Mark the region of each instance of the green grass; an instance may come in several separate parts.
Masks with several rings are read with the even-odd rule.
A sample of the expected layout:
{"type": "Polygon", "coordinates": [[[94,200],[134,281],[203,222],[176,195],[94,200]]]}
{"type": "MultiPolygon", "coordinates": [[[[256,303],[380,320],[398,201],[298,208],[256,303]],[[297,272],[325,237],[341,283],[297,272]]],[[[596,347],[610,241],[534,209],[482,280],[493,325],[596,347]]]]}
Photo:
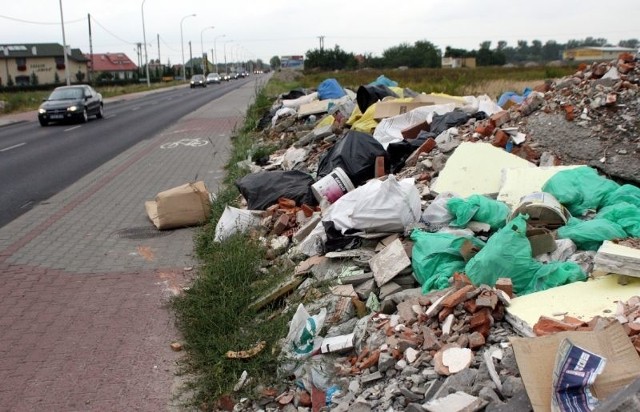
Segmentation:
{"type": "MultiPolygon", "coordinates": [[[[250,234],[235,235],[224,242],[214,242],[215,226],[227,205],[238,205],[239,192],[233,183],[249,171],[237,165],[256,150],[252,133],[261,116],[271,105],[273,101],[263,91],[257,95],[255,103],[249,108],[244,125],[233,138],[232,154],[226,168],[227,176],[213,203],[211,220],[197,234],[195,240],[195,250],[202,265],[197,278],[187,291],[173,301],[178,326],[184,337],[188,355],[181,369],[188,377],[189,405],[205,410],[214,410],[216,400],[222,395],[230,392],[245,369],[254,382],[276,384],[278,341],[286,335],[290,318],[277,304],[258,312],[249,308],[250,304],[291,274],[292,267],[271,266],[267,275],[261,269],[265,264],[264,247],[250,234]],[[266,341],[267,347],[255,357],[243,360],[226,359],[226,351],[238,351],[252,349],[259,341],[266,341]]],[[[250,386],[244,394],[250,395],[250,386]]]]}

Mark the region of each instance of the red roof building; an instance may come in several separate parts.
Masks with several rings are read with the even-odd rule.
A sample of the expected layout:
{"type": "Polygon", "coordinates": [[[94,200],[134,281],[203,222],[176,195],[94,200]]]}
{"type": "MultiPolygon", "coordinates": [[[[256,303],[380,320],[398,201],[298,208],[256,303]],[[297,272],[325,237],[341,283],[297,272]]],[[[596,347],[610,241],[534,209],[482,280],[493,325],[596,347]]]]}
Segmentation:
{"type": "Polygon", "coordinates": [[[90,60],[89,67],[93,67],[94,76],[109,75],[113,79],[129,79],[133,78],[133,74],[138,71],[138,66],[123,53],[94,53],[93,56],[86,54],[85,56],[90,60]]]}

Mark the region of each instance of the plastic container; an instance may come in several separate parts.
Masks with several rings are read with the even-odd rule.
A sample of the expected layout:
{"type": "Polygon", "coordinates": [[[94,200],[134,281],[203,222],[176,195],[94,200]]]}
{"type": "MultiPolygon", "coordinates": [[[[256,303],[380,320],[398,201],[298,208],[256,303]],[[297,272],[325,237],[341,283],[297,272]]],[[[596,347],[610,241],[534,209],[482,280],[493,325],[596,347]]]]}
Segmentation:
{"type": "Polygon", "coordinates": [[[319,180],[311,186],[313,194],[320,203],[324,197],[331,203],[333,203],[345,194],[355,188],[352,182],[343,170],[339,167],[337,167],[328,174],[319,180]]]}

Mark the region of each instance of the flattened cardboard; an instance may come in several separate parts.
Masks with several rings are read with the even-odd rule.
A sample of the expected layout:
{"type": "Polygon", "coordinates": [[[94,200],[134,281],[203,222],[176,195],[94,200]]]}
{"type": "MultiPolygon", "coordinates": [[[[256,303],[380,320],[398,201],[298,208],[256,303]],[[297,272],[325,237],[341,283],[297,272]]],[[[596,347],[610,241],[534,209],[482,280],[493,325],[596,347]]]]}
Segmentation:
{"type": "Polygon", "coordinates": [[[593,387],[594,394],[601,401],[624,387],[640,375],[640,358],[619,322],[614,322],[600,331],[562,332],[544,337],[528,338],[510,338],[514,351],[519,371],[521,375],[528,395],[535,412],[546,412],[551,411],[551,395],[552,387],[551,382],[557,350],[561,341],[566,337],[575,344],[606,358],[606,365],[602,374],[598,376],[593,387]]]}
{"type": "Polygon", "coordinates": [[[556,250],[557,246],[552,232],[546,229],[542,228],[532,228],[527,230],[526,235],[528,239],[532,249],[532,256],[537,256],[544,253],[550,253],[556,250]]]}
{"type": "Polygon", "coordinates": [[[424,106],[433,105],[433,103],[429,102],[419,102],[413,101],[409,102],[395,101],[381,101],[376,104],[374,115],[374,119],[377,120],[394,116],[407,113],[414,109],[424,106]]]}
{"type": "Polygon", "coordinates": [[[154,201],[149,201],[145,202],[145,209],[150,219],[158,229],[167,229],[191,226],[201,224],[207,220],[211,212],[209,194],[203,181],[199,181],[194,183],[189,183],[158,193],[154,201]]]}

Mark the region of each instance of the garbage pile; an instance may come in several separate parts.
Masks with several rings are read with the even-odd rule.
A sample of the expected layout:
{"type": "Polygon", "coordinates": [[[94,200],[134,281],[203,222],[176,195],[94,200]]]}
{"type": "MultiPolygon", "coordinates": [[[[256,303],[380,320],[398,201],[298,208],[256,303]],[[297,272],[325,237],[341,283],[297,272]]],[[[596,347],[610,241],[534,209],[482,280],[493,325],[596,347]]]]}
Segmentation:
{"type": "MultiPolygon", "coordinates": [[[[293,90],[281,96],[260,122],[261,136],[258,145],[279,147],[272,155],[244,163],[252,172],[236,182],[248,209],[227,208],[216,228],[216,241],[239,231],[254,230],[261,234],[271,260],[297,262],[289,281],[254,304],[258,310],[277,299],[304,298],[306,305],[299,304],[281,346],[280,374],[289,384],[286,390],[264,390],[258,403],[238,402],[235,410],[394,410],[425,411],[530,410],[538,395],[522,378],[511,342],[517,335],[532,336],[589,329],[593,334],[609,329],[612,322],[623,324],[626,336],[638,336],[638,296],[609,302],[617,309],[603,313],[597,320],[544,315],[542,304],[530,309],[542,311],[532,323],[513,307],[519,299],[591,282],[597,273],[601,278],[620,275],[620,284],[627,283],[636,295],[640,294],[634,279],[640,275],[640,202],[637,124],[640,70],[625,54],[616,62],[595,64],[521,96],[512,93],[496,102],[487,96],[452,96],[414,92],[383,76],[355,91],[343,88],[334,78],[322,82],[316,90],[293,90]],[[585,157],[568,155],[574,136],[566,135],[558,146],[538,132],[548,116],[562,116],[562,122],[597,135],[598,142],[610,148],[602,160],[596,150],[585,157]],[[617,182],[597,172],[620,171],[624,162],[627,171],[615,174],[628,182],[617,182]],[[629,146],[623,157],[617,145],[629,146]]],[[[610,387],[620,388],[640,374],[640,368],[623,379],[610,387]]],[[[635,357],[638,340],[626,341],[635,357]]],[[[551,409],[551,393],[542,397],[551,409]]]]}

